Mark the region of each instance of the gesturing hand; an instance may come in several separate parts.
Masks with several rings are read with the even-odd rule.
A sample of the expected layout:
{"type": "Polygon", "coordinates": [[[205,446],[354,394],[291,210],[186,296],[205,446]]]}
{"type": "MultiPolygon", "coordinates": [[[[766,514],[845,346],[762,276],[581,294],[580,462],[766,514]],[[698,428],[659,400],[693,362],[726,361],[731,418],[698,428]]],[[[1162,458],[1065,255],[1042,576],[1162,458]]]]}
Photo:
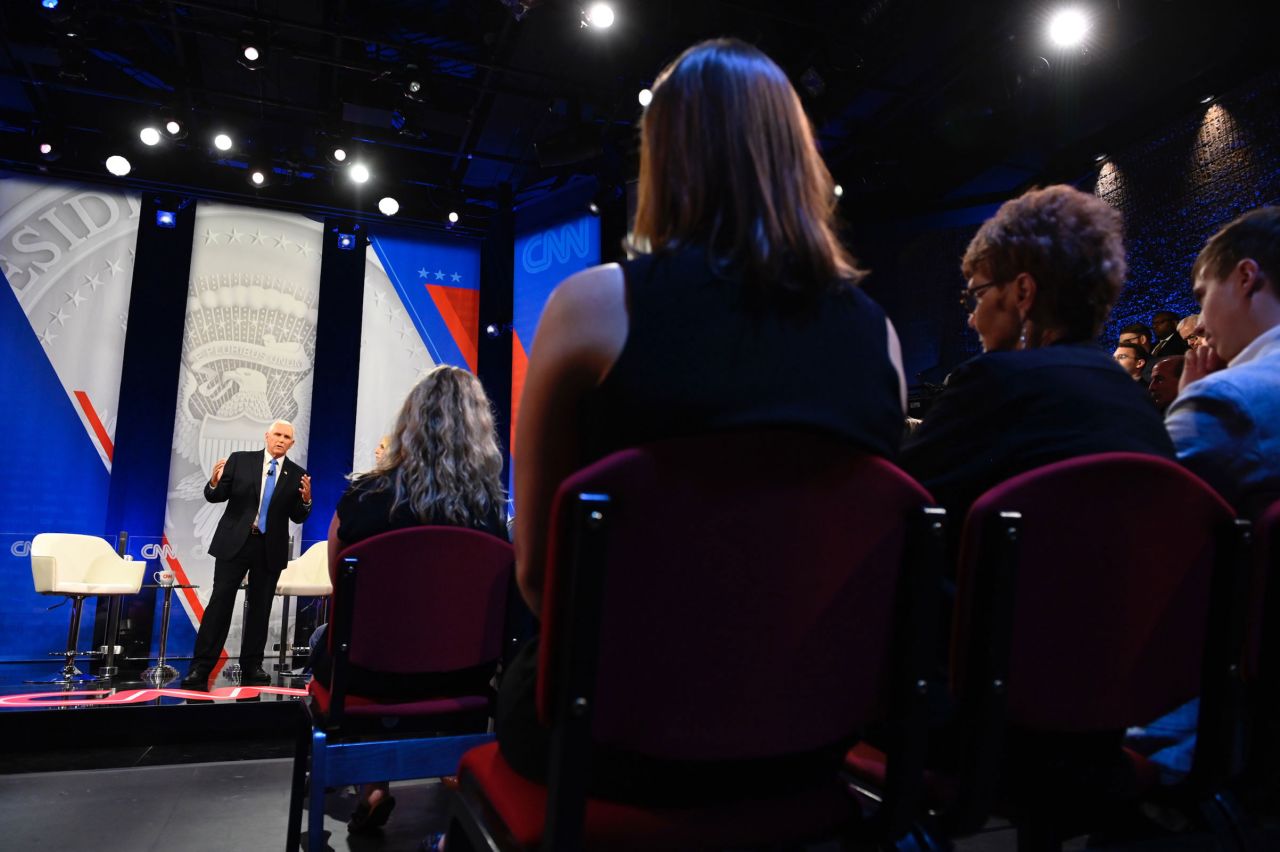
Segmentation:
{"type": "Polygon", "coordinates": [[[1202,345],[1195,349],[1188,351],[1184,357],[1184,368],[1179,384],[1179,394],[1183,392],[1188,385],[1216,371],[1226,367],[1226,363],[1219,357],[1214,349],[1207,345],[1202,345]]]}
{"type": "Polygon", "coordinates": [[[303,502],[306,503],[311,503],[311,480],[309,475],[303,475],[301,479],[301,484],[299,488],[299,493],[303,502]]]}
{"type": "Polygon", "coordinates": [[[220,479],[227,461],[225,457],[216,461],[212,471],[210,482],[211,487],[216,487],[220,479]]]}

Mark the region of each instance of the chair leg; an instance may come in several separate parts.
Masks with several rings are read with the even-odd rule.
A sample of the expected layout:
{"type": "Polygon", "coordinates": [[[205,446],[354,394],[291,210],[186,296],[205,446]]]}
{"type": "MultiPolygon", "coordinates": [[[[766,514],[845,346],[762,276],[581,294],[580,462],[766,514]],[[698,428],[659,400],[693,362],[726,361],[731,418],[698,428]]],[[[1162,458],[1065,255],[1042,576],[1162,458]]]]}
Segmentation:
{"type": "Polygon", "coordinates": [[[292,647],[292,641],[289,637],[289,628],[290,624],[289,611],[291,596],[282,595],[282,604],[281,630],[279,640],[279,650],[276,670],[282,677],[285,671],[286,651],[286,642],[292,647]]]}
{"type": "Polygon", "coordinates": [[[66,648],[63,653],[64,659],[64,666],[59,676],[48,679],[25,681],[29,683],[39,683],[58,684],[69,687],[76,684],[96,682],[99,678],[95,676],[81,673],[76,667],[75,663],[84,597],[79,595],[69,595],[72,605],[66,648]]]}
{"type": "Polygon", "coordinates": [[[291,785],[291,794],[288,818],[286,852],[298,852],[301,838],[302,807],[305,795],[305,785],[311,741],[311,725],[303,721],[300,727],[297,743],[296,743],[291,785]]]}
{"type": "Polygon", "coordinates": [[[311,768],[310,779],[308,826],[308,840],[307,847],[310,852],[323,852],[326,846],[323,829],[324,815],[325,790],[328,783],[327,773],[326,736],[323,730],[313,730],[310,739],[311,768]]]}

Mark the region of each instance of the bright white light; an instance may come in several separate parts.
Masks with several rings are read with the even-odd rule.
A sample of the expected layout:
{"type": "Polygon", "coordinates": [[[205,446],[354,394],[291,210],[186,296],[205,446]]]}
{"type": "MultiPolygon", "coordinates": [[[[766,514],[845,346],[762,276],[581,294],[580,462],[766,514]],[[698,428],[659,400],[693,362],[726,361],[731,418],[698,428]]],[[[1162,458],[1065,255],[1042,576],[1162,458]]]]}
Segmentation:
{"type": "Polygon", "coordinates": [[[232,145],[232,141],[229,135],[222,133],[218,133],[214,139],[214,144],[217,149],[223,151],[231,150],[232,145]]]}
{"type": "Polygon", "coordinates": [[[1076,46],[1082,43],[1089,28],[1089,21],[1086,15],[1078,9],[1065,9],[1058,12],[1050,19],[1048,32],[1050,40],[1055,44],[1062,47],[1069,47],[1076,46]]]}
{"type": "Polygon", "coordinates": [[[141,129],[139,136],[141,141],[146,145],[153,146],[159,143],[161,139],[160,133],[156,128],[148,126],[141,129]]]}
{"type": "Polygon", "coordinates": [[[357,183],[364,183],[368,181],[370,177],[369,169],[362,164],[356,163],[351,166],[349,172],[351,180],[357,183]]]}
{"type": "Polygon", "coordinates": [[[836,183],[833,188],[833,193],[836,198],[842,197],[844,192],[842,185],[836,183]]]}
{"type": "Polygon", "coordinates": [[[450,211],[447,216],[448,220],[451,224],[456,224],[459,220],[459,214],[455,211],[450,211]]]}
{"type": "Polygon", "coordinates": [[[648,88],[644,88],[639,91],[638,96],[639,104],[643,107],[649,106],[652,101],[653,95],[652,91],[648,88]]]}
{"type": "Polygon", "coordinates": [[[53,150],[53,146],[49,143],[41,143],[39,146],[39,150],[42,155],[46,155],[51,154],[53,150]]]}
{"type": "Polygon", "coordinates": [[[175,120],[171,120],[166,123],[165,127],[167,132],[172,135],[177,135],[181,130],[181,125],[175,120]]]}
{"type": "Polygon", "coordinates": [[[339,147],[334,149],[332,155],[334,160],[338,162],[342,162],[346,160],[347,154],[343,148],[339,147]]]}
{"type": "Polygon", "coordinates": [[[118,155],[112,155],[106,159],[105,164],[106,168],[112,175],[119,176],[125,176],[129,174],[131,170],[131,165],[125,157],[118,155]]]}
{"type": "Polygon", "coordinates": [[[253,171],[250,177],[251,182],[256,186],[262,186],[265,182],[265,176],[263,172],[259,171],[253,171]]]}
{"type": "Polygon", "coordinates": [[[397,200],[392,197],[384,197],[378,201],[378,208],[381,213],[387,216],[394,216],[398,211],[400,206],[397,200]]]}
{"type": "Polygon", "coordinates": [[[614,11],[608,3],[601,2],[597,2],[590,5],[586,11],[586,19],[589,24],[596,28],[602,29],[610,27],[614,23],[615,17],[614,11]]]}
{"type": "Polygon", "coordinates": [[[243,55],[245,59],[251,62],[257,61],[260,57],[260,52],[255,46],[249,45],[244,47],[243,51],[243,55]]]}

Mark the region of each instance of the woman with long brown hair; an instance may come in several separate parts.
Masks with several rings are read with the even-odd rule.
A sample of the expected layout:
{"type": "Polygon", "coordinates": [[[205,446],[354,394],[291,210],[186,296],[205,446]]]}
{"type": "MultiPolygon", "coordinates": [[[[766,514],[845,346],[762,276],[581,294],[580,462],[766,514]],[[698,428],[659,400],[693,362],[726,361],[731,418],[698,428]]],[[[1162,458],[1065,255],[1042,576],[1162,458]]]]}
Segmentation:
{"type": "MultiPolygon", "coordinates": [[[[520,411],[516,457],[517,575],[522,593],[536,613],[541,603],[548,520],[556,487],[572,471],[616,449],[670,437],[765,425],[808,427],[833,433],[878,456],[895,454],[903,425],[904,393],[897,338],[881,309],[855,287],[861,274],[837,237],[834,184],[816,148],[809,122],[787,75],[762,52],[738,40],[722,39],[697,44],[660,73],[641,125],[640,190],[628,261],[588,269],[561,282],[547,303],[532,348],[520,411]]],[[[496,730],[503,754],[514,769],[532,778],[544,777],[548,736],[532,711],[537,652],[530,642],[510,667],[501,687],[496,730]]],[[[592,779],[602,786],[635,775],[596,759],[592,779]]]]}
{"type": "MultiPolygon", "coordinates": [[[[501,484],[502,457],[498,448],[490,402],[477,378],[464,369],[441,364],[432,370],[409,392],[373,471],[353,476],[351,485],[339,501],[328,534],[329,569],[335,580],[339,554],[351,544],[384,532],[413,526],[466,526],[506,539],[505,498],[501,484]]],[[[414,699],[452,690],[487,690],[494,673],[493,667],[449,673],[387,673],[351,667],[348,685],[353,694],[380,699],[414,699]]],[[[354,833],[384,825],[395,803],[386,782],[362,784],[360,797],[348,828],[354,833]]],[[[321,630],[312,639],[314,677],[325,685],[329,684],[332,662],[321,630]]]]}

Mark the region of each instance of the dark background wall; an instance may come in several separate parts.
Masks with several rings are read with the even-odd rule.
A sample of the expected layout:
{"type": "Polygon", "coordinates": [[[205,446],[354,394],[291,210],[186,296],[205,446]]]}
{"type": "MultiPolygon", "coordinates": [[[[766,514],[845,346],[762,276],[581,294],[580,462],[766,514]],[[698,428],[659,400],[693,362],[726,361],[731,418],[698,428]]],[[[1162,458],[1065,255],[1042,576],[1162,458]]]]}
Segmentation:
{"type": "MultiPolygon", "coordinates": [[[[1152,312],[1166,308],[1182,315],[1196,312],[1189,276],[1193,260],[1206,239],[1236,215],[1259,206],[1280,203],[1280,72],[1273,72],[1199,106],[1188,92],[1189,107],[1183,116],[1108,154],[1108,159],[1072,180],[1078,188],[1096,193],[1124,213],[1129,271],[1125,287],[1100,340],[1114,342],[1121,326],[1137,320],[1149,324],[1152,312]]],[[[854,228],[853,242],[863,263],[874,271],[864,287],[890,314],[902,340],[908,382],[939,382],[956,365],[979,351],[976,336],[968,329],[956,296],[964,285],[959,270],[960,256],[981,222],[997,208],[991,205],[854,228]]]]}

